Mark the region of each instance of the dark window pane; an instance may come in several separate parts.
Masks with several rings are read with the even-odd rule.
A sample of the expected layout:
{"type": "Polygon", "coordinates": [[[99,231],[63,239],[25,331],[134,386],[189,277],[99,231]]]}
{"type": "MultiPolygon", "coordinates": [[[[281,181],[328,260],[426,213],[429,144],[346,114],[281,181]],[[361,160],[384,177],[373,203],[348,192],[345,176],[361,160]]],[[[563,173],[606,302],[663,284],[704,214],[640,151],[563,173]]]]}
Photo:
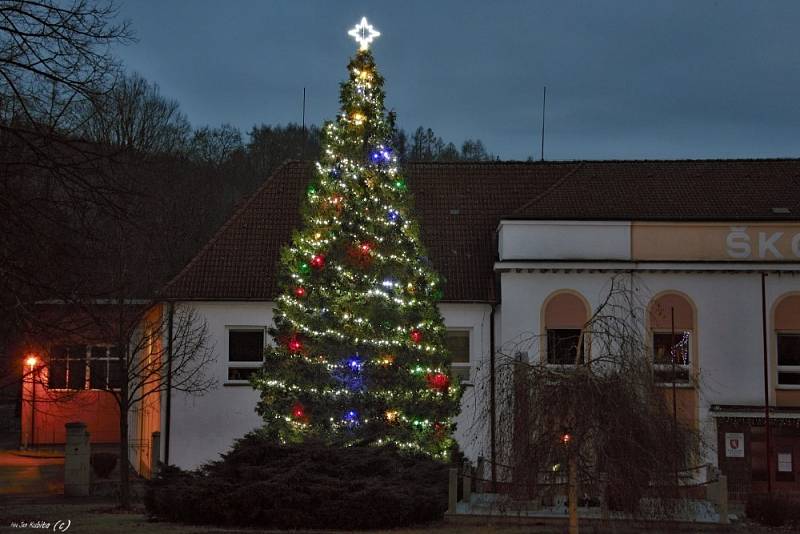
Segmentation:
{"type": "Polygon", "coordinates": [[[107,359],[108,348],[103,346],[93,346],[90,350],[90,373],[89,377],[91,389],[106,389],[107,384],[106,380],[107,364],[107,359]]]}
{"type": "Polygon", "coordinates": [[[228,368],[228,380],[248,380],[253,374],[259,370],[259,368],[228,368]]]}
{"type": "Polygon", "coordinates": [[[674,339],[671,332],[664,333],[660,332],[653,334],[654,363],[659,364],[672,364],[672,355],[675,354],[675,365],[688,365],[690,362],[690,353],[689,349],[691,336],[690,332],[680,331],[675,331],[674,339]],[[674,340],[674,352],[673,350],[673,338],[674,340]]]}
{"type": "Polygon", "coordinates": [[[121,362],[117,359],[112,359],[108,361],[108,389],[120,389],[122,385],[122,378],[123,378],[121,362]]]}
{"type": "Polygon", "coordinates": [[[470,348],[469,344],[470,338],[470,331],[447,331],[445,338],[445,345],[451,356],[453,363],[469,363],[469,356],[470,348]]]}
{"type": "Polygon", "coordinates": [[[800,366],[800,334],[778,334],[778,365],[796,366],[800,366]]]}
{"type": "Polygon", "coordinates": [[[85,389],[86,357],[86,346],[71,346],[68,351],[68,388],[76,390],[85,389]]]}
{"type": "Polygon", "coordinates": [[[796,373],[790,372],[778,372],[778,384],[783,385],[800,385],[800,372],[796,373]]]}
{"type": "Polygon", "coordinates": [[[264,344],[263,331],[229,331],[229,361],[262,361],[263,357],[264,344]]]}
{"type": "MultiPolygon", "coordinates": [[[[578,354],[578,344],[582,330],[576,329],[547,329],[547,361],[551,364],[574,365],[578,354]]],[[[579,362],[583,363],[583,351],[581,346],[579,362]]]]}
{"type": "Polygon", "coordinates": [[[48,373],[48,387],[52,389],[66,389],[67,350],[66,347],[55,347],[51,352],[48,373]]]}
{"type": "Polygon", "coordinates": [[[107,385],[106,376],[108,359],[94,359],[94,348],[92,351],[92,358],[90,364],[90,389],[106,389],[107,385]]]}

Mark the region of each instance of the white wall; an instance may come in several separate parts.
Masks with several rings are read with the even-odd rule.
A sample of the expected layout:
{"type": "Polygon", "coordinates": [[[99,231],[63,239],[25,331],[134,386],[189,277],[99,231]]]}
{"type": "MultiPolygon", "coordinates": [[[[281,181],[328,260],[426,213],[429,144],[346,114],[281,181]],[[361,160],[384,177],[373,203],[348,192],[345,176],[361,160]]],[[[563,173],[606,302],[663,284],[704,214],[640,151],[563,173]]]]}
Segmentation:
{"type": "MultiPolygon", "coordinates": [[[[230,385],[227,380],[228,358],[227,326],[266,326],[272,323],[273,304],[266,302],[191,302],[180,304],[194,307],[200,316],[207,321],[209,337],[213,344],[216,360],[207,370],[218,382],[217,387],[201,396],[192,396],[173,391],[170,442],[170,463],[183,468],[194,468],[207,461],[218,459],[219,454],[228,450],[236,439],[261,425],[262,418],[254,411],[260,395],[248,385],[230,385]]],[[[162,428],[162,437],[166,434],[162,428]]]]}
{"type": "MultiPolygon", "coordinates": [[[[170,463],[183,468],[194,468],[207,461],[217,459],[219,454],[228,450],[236,438],[261,425],[263,419],[254,411],[260,395],[248,385],[234,385],[227,381],[228,357],[228,327],[266,326],[272,324],[273,302],[188,302],[181,305],[193,306],[207,322],[210,338],[215,348],[216,362],[207,370],[218,380],[218,387],[202,396],[195,397],[173,392],[170,446],[170,463]]],[[[456,438],[467,455],[474,459],[481,455],[487,456],[488,419],[479,417],[488,398],[488,366],[490,342],[490,326],[491,306],[484,304],[441,304],[440,309],[447,328],[470,329],[470,355],[472,386],[466,388],[462,404],[463,410],[457,419],[456,438]]]]}
{"type": "Polygon", "coordinates": [[[517,260],[559,259],[568,260],[606,259],[621,260],[629,260],[631,255],[631,223],[624,221],[542,221],[504,220],[499,224],[498,247],[500,261],[517,260]]]}
{"type": "Polygon", "coordinates": [[[489,429],[488,409],[490,368],[491,306],[487,304],[462,304],[444,303],[438,306],[447,328],[470,329],[470,339],[471,385],[465,387],[462,399],[462,411],[456,419],[456,430],[455,437],[465,455],[474,461],[480,456],[489,457],[488,443],[489,429]]]}

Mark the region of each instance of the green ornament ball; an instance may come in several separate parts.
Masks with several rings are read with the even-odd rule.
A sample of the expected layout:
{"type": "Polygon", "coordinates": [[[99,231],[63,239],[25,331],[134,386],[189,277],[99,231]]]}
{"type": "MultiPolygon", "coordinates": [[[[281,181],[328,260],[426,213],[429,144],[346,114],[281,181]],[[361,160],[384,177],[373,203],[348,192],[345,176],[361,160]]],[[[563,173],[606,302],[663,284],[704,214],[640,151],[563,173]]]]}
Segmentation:
{"type": "Polygon", "coordinates": [[[306,274],[310,273],[311,269],[310,265],[308,263],[304,262],[299,265],[299,269],[300,273],[305,274],[306,274]]]}

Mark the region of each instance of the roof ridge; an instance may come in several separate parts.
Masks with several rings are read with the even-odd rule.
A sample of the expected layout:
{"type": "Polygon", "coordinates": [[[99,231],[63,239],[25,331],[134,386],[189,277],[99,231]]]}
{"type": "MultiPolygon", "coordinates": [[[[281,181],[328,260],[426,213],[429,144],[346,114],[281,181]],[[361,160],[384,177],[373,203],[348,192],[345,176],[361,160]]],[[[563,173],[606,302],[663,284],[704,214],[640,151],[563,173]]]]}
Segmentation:
{"type": "Polygon", "coordinates": [[[186,272],[190,270],[194,265],[219,239],[224,233],[249,207],[268,185],[270,185],[278,174],[284,172],[286,168],[292,165],[306,163],[301,160],[286,159],[280,164],[248,198],[238,206],[235,210],[206,243],[179,272],[164,285],[161,290],[156,292],[156,296],[163,297],[167,292],[186,272]]]}
{"type": "Polygon", "coordinates": [[[565,181],[583,167],[585,162],[582,161],[577,163],[577,165],[563,176],[557,180],[538,195],[521,206],[512,211],[511,214],[512,215],[533,205],[557,188],[565,181]]]}

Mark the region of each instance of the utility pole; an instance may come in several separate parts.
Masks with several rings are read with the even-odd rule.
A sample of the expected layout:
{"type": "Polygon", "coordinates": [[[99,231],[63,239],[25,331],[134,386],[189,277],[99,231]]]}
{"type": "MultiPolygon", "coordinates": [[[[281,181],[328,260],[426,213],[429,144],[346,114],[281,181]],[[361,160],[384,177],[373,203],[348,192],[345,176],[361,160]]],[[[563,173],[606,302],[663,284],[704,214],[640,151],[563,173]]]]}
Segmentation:
{"type": "Polygon", "coordinates": [[[545,121],[546,99],[546,86],[544,86],[543,89],[542,117],[541,138],[541,152],[540,156],[542,161],[544,161],[544,151],[545,129],[545,121]]]}

